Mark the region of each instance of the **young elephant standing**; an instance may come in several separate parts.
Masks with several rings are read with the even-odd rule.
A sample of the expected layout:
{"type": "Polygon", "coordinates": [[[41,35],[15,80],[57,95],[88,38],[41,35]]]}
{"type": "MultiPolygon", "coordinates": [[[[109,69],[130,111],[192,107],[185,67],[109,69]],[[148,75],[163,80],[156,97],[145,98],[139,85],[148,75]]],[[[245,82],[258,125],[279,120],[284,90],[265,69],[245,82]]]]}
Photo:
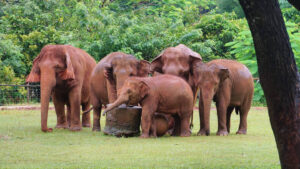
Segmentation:
{"type": "MultiPolygon", "coordinates": [[[[82,105],[82,110],[85,111],[89,109],[90,103],[90,85],[91,73],[96,64],[95,60],[91,56],[81,49],[68,45],[48,45],[43,47],[39,55],[35,59],[33,63],[32,69],[26,81],[29,82],[41,82],[41,127],[43,132],[51,132],[52,128],[47,127],[48,110],[50,97],[51,93],[57,116],[57,123],[56,128],[69,128],[74,131],[81,130],[80,117],[80,105],[82,105]],[[67,119],[65,116],[65,110],[64,105],[67,105],[67,119]]],[[[90,114],[86,114],[82,116],[82,125],[85,127],[90,127],[90,114]]]]}
{"type": "Polygon", "coordinates": [[[210,135],[210,127],[209,122],[211,102],[213,99],[216,103],[218,119],[218,130],[217,135],[227,135],[230,131],[230,119],[233,109],[236,109],[236,113],[240,113],[240,124],[238,129],[237,134],[246,134],[247,130],[247,116],[250,109],[254,90],[253,79],[251,74],[247,67],[240,63],[232,60],[219,59],[211,61],[206,64],[200,63],[194,66],[195,79],[195,83],[199,85],[200,91],[199,105],[200,123],[200,129],[198,135],[210,135]]]}
{"type": "Polygon", "coordinates": [[[152,131],[155,137],[156,132],[155,125],[151,125],[154,118],[154,113],[157,112],[171,114],[174,116],[178,116],[180,120],[180,125],[175,126],[175,130],[179,130],[181,136],[190,136],[189,122],[193,108],[193,93],[188,83],[181,78],[171,75],[163,75],[159,76],[141,78],[135,77],[131,77],[127,79],[121,89],[120,94],[117,100],[106,109],[103,114],[124,103],[128,105],[134,105],[138,103],[142,106],[142,133],[141,137],[144,138],[149,137],[150,130],[150,126],[152,131]]]}
{"type": "Polygon", "coordinates": [[[119,93],[119,89],[123,86],[124,81],[131,76],[138,76],[142,77],[147,76],[150,70],[150,63],[144,60],[137,60],[134,56],[120,52],[113,52],[108,55],[102,59],[96,66],[92,73],[91,82],[91,93],[93,109],[94,114],[93,115],[93,131],[101,131],[100,122],[100,115],[102,106],[114,102],[117,98],[117,94],[119,93]]]}

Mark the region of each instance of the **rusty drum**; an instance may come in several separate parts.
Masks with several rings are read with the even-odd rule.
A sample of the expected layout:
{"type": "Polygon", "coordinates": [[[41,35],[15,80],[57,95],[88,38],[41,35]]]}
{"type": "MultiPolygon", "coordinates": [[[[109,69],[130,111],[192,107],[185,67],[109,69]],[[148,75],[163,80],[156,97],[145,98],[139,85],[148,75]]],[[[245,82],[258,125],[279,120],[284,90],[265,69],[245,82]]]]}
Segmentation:
{"type": "Polygon", "coordinates": [[[106,122],[104,130],[104,133],[108,135],[113,135],[119,137],[125,136],[126,137],[136,136],[140,134],[140,130],[141,116],[142,108],[138,106],[128,107],[124,105],[119,106],[119,107],[112,110],[106,114],[106,122]]]}

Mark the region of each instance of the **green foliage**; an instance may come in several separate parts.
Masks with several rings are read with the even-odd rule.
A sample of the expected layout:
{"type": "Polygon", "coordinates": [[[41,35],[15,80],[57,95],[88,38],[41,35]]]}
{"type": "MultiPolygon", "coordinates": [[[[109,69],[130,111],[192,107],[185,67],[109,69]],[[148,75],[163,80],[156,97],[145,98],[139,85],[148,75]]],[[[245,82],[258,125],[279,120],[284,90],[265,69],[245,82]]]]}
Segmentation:
{"type": "Polygon", "coordinates": [[[220,15],[222,14],[208,15],[203,16],[197,24],[196,27],[197,28],[201,29],[203,33],[203,36],[201,36],[202,41],[207,42],[203,45],[207,47],[211,46],[210,50],[214,53],[209,55],[208,56],[203,58],[205,58],[205,60],[210,60],[219,57],[232,58],[234,57],[229,53],[229,48],[225,46],[225,44],[232,41],[235,37],[238,32],[238,28],[236,24],[231,20],[235,19],[235,15],[231,13],[231,14],[227,13],[227,14],[220,15]],[[211,57],[211,55],[216,56],[218,57],[212,57],[211,57]]]}
{"type": "Polygon", "coordinates": [[[222,13],[227,12],[234,12],[237,16],[238,18],[242,18],[244,17],[244,13],[242,7],[241,8],[240,4],[238,0],[217,0],[216,3],[218,8],[218,12],[222,13]]]}
{"type": "MultiPolygon", "coordinates": [[[[240,59],[249,67],[256,77],[257,68],[253,66],[256,61],[252,58],[254,54],[250,33],[245,32],[247,23],[242,19],[237,19],[243,17],[240,6],[237,0],[220,0],[216,1],[206,0],[116,0],[89,0],[85,1],[73,0],[49,0],[45,1],[35,0],[0,0],[0,58],[1,74],[11,73],[8,77],[20,79],[22,84],[29,73],[34,59],[45,44],[69,44],[84,49],[98,61],[111,52],[122,51],[134,55],[140,59],[145,59],[150,61],[160,53],[165,48],[183,43],[202,55],[204,61],[220,58],[240,59]],[[232,47],[238,41],[243,42],[241,46],[232,47]]],[[[280,2],[283,13],[290,26],[290,38],[297,62],[299,65],[299,32],[299,28],[300,16],[298,11],[288,4],[286,0],[281,0],[280,2]]],[[[2,83],[16,83],[5,79],[0,79],[2,83]]]]}

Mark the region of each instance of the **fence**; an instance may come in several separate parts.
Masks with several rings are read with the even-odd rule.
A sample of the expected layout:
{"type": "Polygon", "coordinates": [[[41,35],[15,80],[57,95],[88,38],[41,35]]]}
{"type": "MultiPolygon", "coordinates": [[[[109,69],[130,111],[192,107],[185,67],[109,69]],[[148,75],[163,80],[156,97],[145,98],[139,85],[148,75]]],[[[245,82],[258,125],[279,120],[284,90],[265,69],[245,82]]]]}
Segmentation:
{"type": "MultiPolygon", "coordinates": [[[[38,83],[31,83],[33,84],[20,85],[0,84],[0,106],[6,105],[19,104],[26,104],[39,103],[40,101],[40,84],[38,83]]],[[[254,78],[254,82],[258,82],[259,80],[258,78],[254,78]]]]}
{"type": "Polygon", "coordinates": [[[40,86],[37,82],[36,84],[16,85],[4,84],[0,84],[0,106],[7,105],[16,104],[20,104],[39,103],[40,101],[40,86]]]}

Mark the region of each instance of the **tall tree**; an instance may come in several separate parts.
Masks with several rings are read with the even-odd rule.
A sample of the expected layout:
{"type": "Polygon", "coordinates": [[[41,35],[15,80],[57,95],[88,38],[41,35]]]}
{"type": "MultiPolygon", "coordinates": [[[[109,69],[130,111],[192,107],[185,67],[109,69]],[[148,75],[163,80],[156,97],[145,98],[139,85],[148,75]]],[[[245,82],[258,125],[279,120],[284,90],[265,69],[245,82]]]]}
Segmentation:
{"type": "MultiPolygon", "coordinates": [[[[261,84],[265,94],[271,124],[275,138],[278,150],[282,168],[300,168],[300,88],[299,77],[294,57],[289,40],[289,38],[279,5],[278,0],[239,0],[248,22],[252,35],[256,52],[259,76],[261,84]]],[[[289,0],[294,5],[299,4],[299,0],[289,0]]]]}

